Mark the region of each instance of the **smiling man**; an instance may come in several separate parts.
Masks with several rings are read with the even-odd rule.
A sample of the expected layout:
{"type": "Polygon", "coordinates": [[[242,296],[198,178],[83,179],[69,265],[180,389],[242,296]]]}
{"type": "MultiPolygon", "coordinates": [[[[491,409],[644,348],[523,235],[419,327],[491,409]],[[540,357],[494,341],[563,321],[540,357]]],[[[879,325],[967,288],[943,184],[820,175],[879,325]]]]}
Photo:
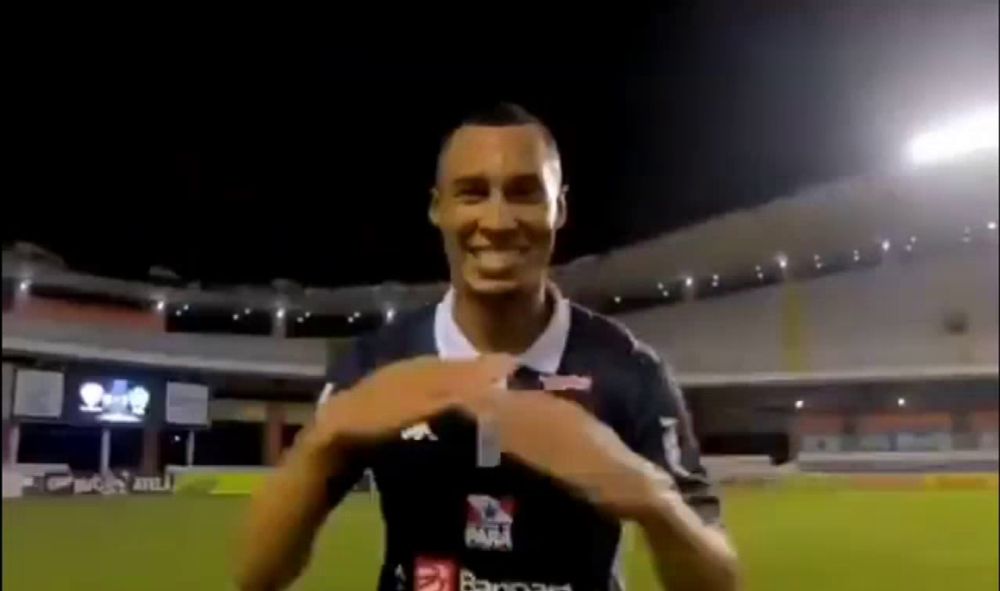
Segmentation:
{"type": "Polygon", "coordinates": [[[441,150],[429,218],[442,234],[452,287],[437,306],[408,314],[376,333],[358,340],[333,369],[314,424],[304,431],[282,465],[255,498],[236,575],[241,588],[248,591],[285,588],[305,567],[316,530],[366,467],[375,473],[387,532],[379,590],[476,591],[484,590],[585,591],[623,589],[619,563],[622,522],[633,521],[647,535],[661,581],[673,591],[736,589],[737,559],[719,525],[719,504],[702,469],[681,394],[653,353],[619,326],[566,300],[547,277],[557,232],[567,219],[566,198],[557,144],[544,124],[517,106],[503,105],[468,118],[448,135],[441,150]]]}

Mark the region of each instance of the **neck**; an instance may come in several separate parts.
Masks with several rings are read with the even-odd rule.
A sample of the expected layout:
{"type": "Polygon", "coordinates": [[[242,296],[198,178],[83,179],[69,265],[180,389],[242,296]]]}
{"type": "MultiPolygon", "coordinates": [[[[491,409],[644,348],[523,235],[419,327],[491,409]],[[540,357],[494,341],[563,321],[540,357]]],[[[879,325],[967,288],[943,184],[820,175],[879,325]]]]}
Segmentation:
{"type": "Polygon", "coordinates": [[[520,354],[528,349],[545,329],[554,309],[554,299],[544,284],[535,290],[495,296],[476,294],[467,289],[455,288],[454,317],[456,323],[476,350],[485,353],[499,353],[520,354]]]}

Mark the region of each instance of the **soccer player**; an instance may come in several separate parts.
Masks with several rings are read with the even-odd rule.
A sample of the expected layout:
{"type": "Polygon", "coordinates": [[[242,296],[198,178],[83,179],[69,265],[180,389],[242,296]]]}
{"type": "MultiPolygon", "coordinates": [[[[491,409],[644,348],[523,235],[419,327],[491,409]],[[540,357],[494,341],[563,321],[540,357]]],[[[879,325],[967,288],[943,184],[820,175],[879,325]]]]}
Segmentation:
{"type": "Polygon", "coordinates": [[[377,586],[380,591],[586,591],[623,589],[619,564],[623,521],[634,522],[649,541],[662,583],[673,591],[737,589],[737,558],[719,524],[719,505],[703,470],[680,391],[654,353],[613,322],[568,301],[547,278],[556,233],[566,221],[567,207],[557,144],[545,124],[517,106],[503,105],[470,117],[448,134],[441,149],[428,217],[441,232],[450,270],[451,288],[438,305],[401,316],[381,330],[357,340],[332,368],[314,423],[304,429],[278,469],[254,498],[237,567],[237,582],[244,591],[272,590],[287,587],[306,565],[317,529],[367,467],[375,473],[386,530],[384,561],[377,586]]]}

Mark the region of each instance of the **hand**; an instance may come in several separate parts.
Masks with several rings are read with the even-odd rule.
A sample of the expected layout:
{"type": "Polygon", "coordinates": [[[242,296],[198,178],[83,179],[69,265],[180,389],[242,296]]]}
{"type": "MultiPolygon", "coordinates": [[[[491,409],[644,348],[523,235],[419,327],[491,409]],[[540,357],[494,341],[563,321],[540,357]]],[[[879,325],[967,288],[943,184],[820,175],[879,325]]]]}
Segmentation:
{"type": "Polygon", "coordinates": [[[515,457],[526,465],[559,481],[594,504],[620,519],[632,519],[641,516],[655,500],[657,494],[673,488],[674,484],[669,475],[628,448],[613,431],[578,405],[544,392],[511,392],[490,398],[488,406],[481,406],[476,410],[497,426],[503,452],[515,457]]]}
{"type": "Polygon", "coordinates": [[[421,357],[395,363],[384,367],[346,391],[333,396],[318,409],[315,424],[310,428],[309,441],[321,447],[329,447],[337,443],[345,443],[349,445],[366,444],[397,433],[402,429],[453,407],[461,407],[488,396],[498,382],[508,376],[515,367],[515,359],[504,355],[487,355],[471,361],[442,361],[435,357],[421,357]]]}

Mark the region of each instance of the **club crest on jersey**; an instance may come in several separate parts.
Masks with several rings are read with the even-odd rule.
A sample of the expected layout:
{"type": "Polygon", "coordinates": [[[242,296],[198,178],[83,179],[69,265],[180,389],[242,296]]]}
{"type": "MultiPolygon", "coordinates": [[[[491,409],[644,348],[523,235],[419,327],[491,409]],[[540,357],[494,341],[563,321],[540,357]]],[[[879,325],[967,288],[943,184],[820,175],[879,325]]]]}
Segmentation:
{"type": "Polygon", "coordinates": [[[562,391],[589,391],[592,387],[592,380],[589,376],[567,375],[544,375],[539,378],[541,385],[544,390],[557,392],[562,391]]]}
{"type": "Polygon", "coordinates": [[[485,550],[511,551],[513,546],[512,537],[512,527],[514,518],[515,504],[513,498],[505,498],[499,499],[486,495],[468,495],[467,500],[467,521],[465,533],[466,547],[485,550]]]}

